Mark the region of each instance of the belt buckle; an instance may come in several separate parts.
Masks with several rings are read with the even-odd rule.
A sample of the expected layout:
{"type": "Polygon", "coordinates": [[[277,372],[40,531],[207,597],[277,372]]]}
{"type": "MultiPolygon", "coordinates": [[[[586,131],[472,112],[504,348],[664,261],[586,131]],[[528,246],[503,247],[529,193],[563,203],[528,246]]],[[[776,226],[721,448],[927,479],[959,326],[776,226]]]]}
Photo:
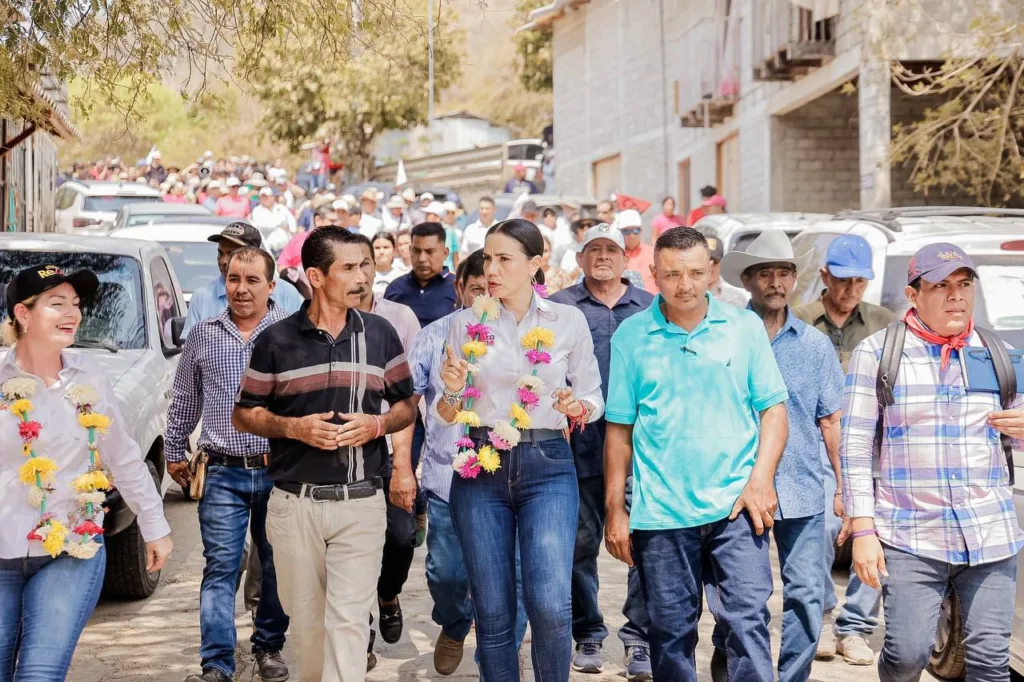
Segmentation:
{"type": "Polygon", "coordinates": [[[248,455],[243,457],[243,465],[246,470],[260,469],[266,466],[265,455],[248,455]],[[250,464],[251,462],[255,462],[255,464],[250,464]]]}

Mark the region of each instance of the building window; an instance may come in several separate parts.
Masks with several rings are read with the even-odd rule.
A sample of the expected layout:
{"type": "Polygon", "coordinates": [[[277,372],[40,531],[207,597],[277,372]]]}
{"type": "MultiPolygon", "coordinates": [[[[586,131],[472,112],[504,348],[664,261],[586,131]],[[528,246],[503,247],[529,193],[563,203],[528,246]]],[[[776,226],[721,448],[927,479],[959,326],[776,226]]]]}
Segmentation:
{"type": "Polygon", "coordinates": [[[733,133],[718,143],[716,151],[717,180],[716,185],[718,192],[728,203],[734,211],[740,199],[740,156],[739,137],[738,133],[733,133]]]}
{"type": "Polygon", "coordinates": [[[621,154],[616,155],[593,162],[592,169],[593,196],[600,201],[608,199],[612,193],[621,190],[622,174],[621,154]]]}

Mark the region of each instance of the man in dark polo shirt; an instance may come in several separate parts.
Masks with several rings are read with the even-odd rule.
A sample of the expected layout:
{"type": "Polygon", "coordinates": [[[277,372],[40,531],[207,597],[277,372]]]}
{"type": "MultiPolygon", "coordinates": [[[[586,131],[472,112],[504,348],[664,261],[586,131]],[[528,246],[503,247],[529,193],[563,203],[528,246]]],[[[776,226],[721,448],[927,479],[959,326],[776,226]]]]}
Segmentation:
{"type": "MultiPolygon", "coordinates": [[[[386,525],[385,499],[381,488],[389,457],[384,434],[398,432],[412,423],[415,411],[412,381],[398,334],[386,319],[357,310],[361,296],[371,284],[363,267],[366,258],[361,238],[333,225],[312,232],[302,248],[302,260],[313,294],[297,313],[269,327],[258,339],[242,382],[232,421],[237,429],[270,439],[268,475],[275,485],[268,504],[267,534],[274,548],[280,598],[287,612],[293,613],[291,631],[302,679],[343,682],[365,679],[370,610],[375,598],[386,525]],[[381,415],[382,402],[390,404],[387,414],[381,415]]],[[[408,468],[412,463],[397,453],[392,464],[396,470],[408,468]]]]}
{"type": "MultiPolygon", "coordinates": [[[[819,300],[790,310],[794,316],[823,332],[831,341],[845,373],[853,350],[866,338],[887,327],[896,317],[891,310],[862,301],[868,282],[874,278],[872,250],[866,239],[855,235],[843,235],[833,240],[828,247],[824,266],[820,273],[825,288],[819,300]]],[[[853,570],[846,592],[846,601],[837,617],[833,613],[838,601],[830,569],[825,575],[825,594],[823,624],[817,647],[816,658],[829,660],[839,653],[850,665],[874,665],[875,655],[867,640],[878,627],[881,598],[881,592],[863,583],[853,570]]],[[[825,475],[825,557],[827,566],[831,567],[835,557],[835,544],[844,520],[833,513],[832,497],[842,494],[834,490],[834,479],[825,475]]],[[[823,464],[829,469],[827,457],[823,453],[823,464]]]]}
{"type": "MultiPolygon", "coordinates": [[[[571,667],[578,672],[597,673],[603,671],[602,644],[608,633],[598,602],[598,577],[597,562],[604,534],[605,508],[605,493],[603,460],[605,423],[603,418],[582,431],[572,433],[571,440],[578,478],[580,502],[572,580],[572,634],[577,646],[571,667]]],[[[623,235],[617,228],[602,223],[589,228],[576,258],[584,278],[582,282],[551,295],[552,301],[578,307],[587,319],[601,376],[603,395],[607,395],[612,335],[624,320],[648,308],[655,297],[643,289],[633,285],[623,275],[628,264],[623,235]]],[[[650,679],[651,671],[647,630],[649,619],[636,568],[629,570],[627,594],[623,610],[627,620],[618,633],[625,647],[626,679],[650,679]]]]}
{"type": "Polygon", "coordinates": [[[443,266],[449,251],[446,246],[446,233],[442,223],[426,222],[415,226],[411,233],[410,257],[412,269],[409,273],[398,278],[387,287],[384,296],[386,300],[398,302],[410,307],[416,315],[422,328],[453,312],[456,307],[456,297],[454,285],[455,276],[443,266]]]}

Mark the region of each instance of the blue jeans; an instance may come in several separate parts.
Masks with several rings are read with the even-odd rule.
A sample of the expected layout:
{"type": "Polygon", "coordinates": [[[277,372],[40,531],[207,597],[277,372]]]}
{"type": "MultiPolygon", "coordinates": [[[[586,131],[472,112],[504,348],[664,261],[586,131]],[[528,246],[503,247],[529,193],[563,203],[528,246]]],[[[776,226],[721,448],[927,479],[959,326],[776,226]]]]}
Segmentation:
{"type": "Polygon", "coordinates": [[[476,612],[477,637],[482,675],[490,682],[517,682],[520,678],[518,655],[514,637],[516,616],[515,557],[517,538],[521,554],[524,602],[532,632],[532,655],[535,677],[546,682],[567,682],[572,650],[571,627],[571,586],[573,547],[577,527],[579,496],[572,451],[563,438],[533,443],[525,438],[517,447],[501,455],[501,468],[493,474],[481,473],[477,479],[453,478],[450,499],[452,515],[465,558],[476,612]]]}
{"type": "Polygon", "coordinates": [[[884,644],[877,664],[880,682],[916,682],[925,668],[934,644],[941,603],[952,588],[959,595],[963,621],[967,680],[974,682],[1009,682],[1009,641],[1014,612],[1016,580],[1016,557],[991,563],[972,566],[956,565],[914,555],[883,545],[888,576],[883,583],[886,630],[884,644]]]}
{"type": "Polygon", "coordinates": [[[105,548],[101,548],[91,560],[79,560],[64,554],[54,559],[48,556],[13,559],[0,559],[0,682],[59,682],[65,679],[79,638],[97,603],[103,583],[106,561],[105,548]]]}
{"type": "Polygon", "coordinates": [[[691,528],[650,531],[633,531],[632,536],[633,552],[646,598],[651,625],[649,632],[654,679],[676,682],[698,682],[694,653],[697,642],[697,625],[701,612],[703,582],[709,583],[717,593],[717,602],[712,609],[715,620],[723,624],[730,682],[773,682],[773,665],[768,625],[770,616],[767,604],[773,588],[768,534],[757,536],[745,511],[735,521],[723,520],[691,528]]]}
{"type": "MultiPolygon", "coordinates": [[[[853,634],[870,635],[877,629],[881,602],[881,591],[864,584],[852,569],[850,570],[845,603],[836,619],[835,634],[840,637],[853,634]]],[[[823,459],[826,470],[824,478],[825,488],[825,584],[824,613],[831,613],[838,604],[838,600],[831,570],[835,557],[835,542],[841,529],[842,520],[833,513],[833,500],[835,492],[835,479],[822,444],[823,459]]]]}
{"type": "MultiPolygon", "coordinates": [[[[603,476],[594,476],[579,479],[580,500],[579,521],[575,544],[572,582],[573,638],[578,644],[587,643],[602,644],[608,634],[598,602],[599,581],[598,576],[598,558],[604,537],[605,513],[605,488],[603,476]]],[[[627,584],[627,594],[623,609],[627,621],[617,633],[624,646],[647,646],[647,634],[649,620],[640,582],[635,567],[629,569],[627,584]]],[[[626,506],[628,514],[631,502],[631,477],[627,479],[626,506]]]]}
{"type": "MultiPolygon", "coordinates": [[[[428,505],[428,520],[431,530],[427,537],[426,580],[434,605],[431,618],[441,627],[444,634],[454,640],[461,641],[467,637],[472,625],[474,614],[468,575],[449,504],[436,495],[428,491],[425,495],[428,505]]],[[[520,650],[527,626],[527,615],[523,604],[520,559],[517,551],[516,560],[517,607],[516,626],[516,648],[520,650]]],[[[480,656],[478,647],[475,655],[478,666],[480,656]]]]}
{"type": "MultiPolygon", "coordinates": [[[[824,547],[821,539],[824,534],[823,513],[808,517],[776,520],[771,531],[777,544],[783,584],[783,605],[782,634],[778,665],[778,682],[806,682],[809,678],[822,625],[824,584],[824,547]]],[[[713,642],[717,648],[724,649],[725,634],[722,622],[716,622],[713,634],[713,642]]],[[[709,609],[717,613],[717,592],[710,588],[706,593],[709,609]]]]}
{"type": "Polygon", "coordinates": [[[239,467],[210,466],[208,470],[206,491],[198,506],[199,524],[206,562],[203,573],[200,596],[201,665],[203,669],[216,668],[231,678],[235,670],[235,595],[240,564],[247,533],[251,532],[252,546],[259,558],[262,572],[261,593],[254,620],[254,630],[250,639],[253,651],[274,652],[283,649],[289,620],[280,603],[272,547],[266,536],[267,504],[272,486],[263,469],[249,470],[239,467]]]}

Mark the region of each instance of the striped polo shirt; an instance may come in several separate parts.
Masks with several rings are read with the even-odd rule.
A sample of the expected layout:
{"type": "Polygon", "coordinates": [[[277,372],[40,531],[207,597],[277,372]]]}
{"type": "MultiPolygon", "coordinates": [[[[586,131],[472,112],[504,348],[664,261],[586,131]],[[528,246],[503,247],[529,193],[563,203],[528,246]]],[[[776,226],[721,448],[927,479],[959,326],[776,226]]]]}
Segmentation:
{"type": "MultiPolygon", "coordinates": [[[[313,414],[335,412],[330,421],[341,424],[340,414],[359,413],[379,415],[383,403],[393,404],[413,396],[413,384],[401,341],[393,326],[382,317],[349,308],[345,327],[336,339],[314,325],[308,316],[309,300],[298,312],[272,325],[261,334],[254,347],[249,367],[243,377],[236,404],[242,407],[264,407],[277,416],[298,418],[313,414]]],[[[358,447],[344,447],[328,451],[318,449],[296,440],[271,438],[268,476],[272,481],[317,484],[347,484],[387,475],[388,453],[385,439],[380,437],[358,447]]]]}

